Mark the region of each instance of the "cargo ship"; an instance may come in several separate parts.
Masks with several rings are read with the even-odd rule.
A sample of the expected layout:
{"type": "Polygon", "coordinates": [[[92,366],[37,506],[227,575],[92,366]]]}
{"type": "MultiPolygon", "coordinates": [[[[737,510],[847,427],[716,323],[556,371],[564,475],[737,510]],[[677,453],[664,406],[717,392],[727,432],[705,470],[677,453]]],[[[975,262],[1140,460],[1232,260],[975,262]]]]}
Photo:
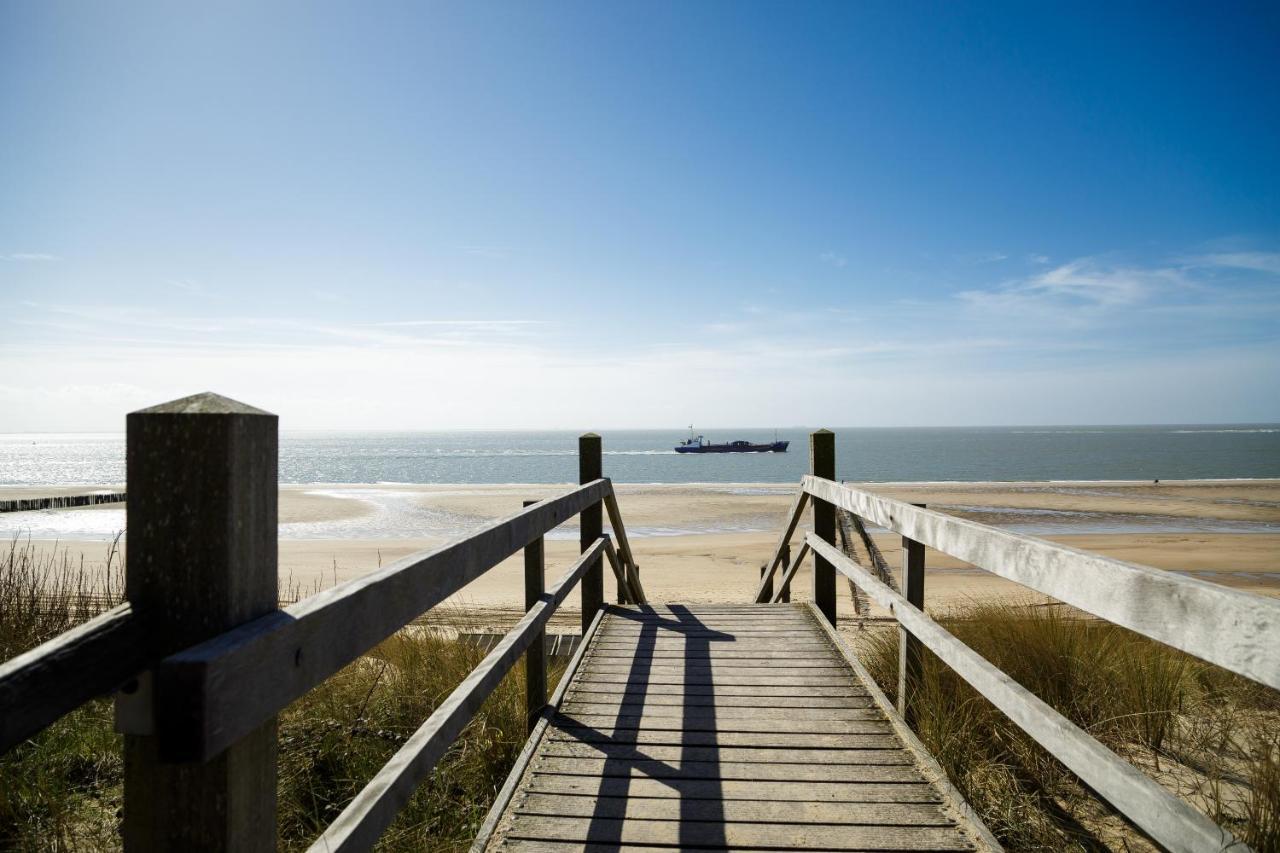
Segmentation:
{"type": "Polygon", "coordinates": [[[790,441],[776,440],[770,443],[753,443],[743,440],[734,441],[721,444],[708,442],[702,434],[685,440],[673,448],[678,453],[747,453],[786,452],[790,441]]]}

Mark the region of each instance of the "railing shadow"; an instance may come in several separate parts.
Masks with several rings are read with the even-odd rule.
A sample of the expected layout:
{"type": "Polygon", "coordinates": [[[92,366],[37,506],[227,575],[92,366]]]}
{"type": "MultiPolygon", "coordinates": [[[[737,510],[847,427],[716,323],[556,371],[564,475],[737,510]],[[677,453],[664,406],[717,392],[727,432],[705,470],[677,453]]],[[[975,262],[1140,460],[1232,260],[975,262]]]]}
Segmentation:
{"type": "Polygon", "coordinates": [[[591,733],[606,756],[596,793],[598,799],[587,834],[593,845],[620,844],[636,762],[648,762],[662,770],[649,777],[675,790],[680,803],[679,846],[725,844],[716,724],[714,678],[709,655],[712,642],[734,640],[733,634],[712,630],[681,605],[667,605],[676,618],[653,620],[659,614],[649,607],[613,612],[615,620],[639,622],[641,628],[611,733],[600,731],[562,712],[556,721],[591,733]],[[678,736],[681,750],[678,766],[646,754],[640,741],[653,667],[664,661],[658,641],[664,630],[685,638],[680,660],[683,664],[680,730],[671,732],[673,744],[678,736]],[[693,694],[691,688],[705,683],[694,665],[708,662],[705,684],[709,689],[709,705],[693,705],[688,701],[693,694]],[[635,741],[620,736],[623,730],[631,730],[626,718],[634,717],[635,741]],[[601,808],[604,799],[619,800],[615,808],[601,808]],[[696,729],[705,734],[706,738],[688,738],[687,733],[696,729]],[[695,775],[691,764],[712,765],[695,775]],[[693,820],[706,827],[694,836],[693,820]]]}

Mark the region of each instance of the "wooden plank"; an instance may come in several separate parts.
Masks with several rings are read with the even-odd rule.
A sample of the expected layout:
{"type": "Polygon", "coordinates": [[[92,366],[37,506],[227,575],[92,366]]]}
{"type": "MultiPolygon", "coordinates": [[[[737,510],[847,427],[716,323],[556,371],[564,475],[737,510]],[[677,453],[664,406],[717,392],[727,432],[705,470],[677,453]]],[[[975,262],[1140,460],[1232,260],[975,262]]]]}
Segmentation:
{"type": "Polygon", "coordinates": [[[859,686],[847,685],[792,687],[783,686],[695,685],[646,684],[629,687],[625,685],[609,685],[591,682],[585,682],[575,687],[574,695],[608,695],[617,696],[635,692],[641,695],[678,695],[755,696],[763,698],[864,696],[868,693],[859,686]]]}
{"type": "Polygon", "coordinates": [[[605,541],[599,538],[595,545],[584,552],[541,601],[537,603],[405,743],[310,847],[311,853],[327,853],[370,849],[408,801],[419,783],[428,775],[486,699],[528,647],[572,589],[601,558],[605,541]]]}
{"type": "Polygon", "coordinates": [[[683,761],[673,762],[638,760],[619,761],[610,759],[568,758],[540,755],[534,766],[537,772],[550,772],[601,777],[625,777],[686,780],[693,779],[829,782],[918,782],[924,779],[913,765],[816,765],[710,761],[683,761]]]}
{"type": "Polygon", "coordinates": [[[1042,593],[1276,689],[1280,688],[1280,600],[1241,591],[1183,575],[1125,562],[951,516],[833,483],[805,476],[802,489],[855,513],[881,526],[1042,593]]]}
{"type": "Polygon", "coordinates": [[[603,757],[628,760],[641,759],[671,762],[744,763],[838,765],[909,765],[913,762],[900,745],[887,749],[787,748],[674,745],[650,745],[640,746],[630,743],[580,743],[559,741],[547,743],[541,754],[548,756],[594,758],[603,757]]]}
{"type": "Polygon", "coordinates": [[[523,797],[516,810],[521,814],[556,816],[599,817],[634,820],[683,820],[733,822],[748,822],[853,825],[954,826],[954,821],[938,804],[918,803],[870,803],[780,802],[702,799],[686,801],[675,798],[638,797],[571,796],[534,792],[523,797]]]}
{"type": "Polygon", "coordinates": [[[847,734],[803,733],[779,731],[761,733],[716,731],[640,730],[551,729],[545,736],[547,742],[594,743],[622,743],[640,746],[685,746],[758,747],[816,749],[885,749],[900,748],[901,744],[886,726],[883,734],[847,734]]]}
{"type": "Polygon", "coordinates": [[[753,601],[763,603],[768,600],[765,596],[766,587],[770,584],[799,522],[808,500],[808,494],[803,489],[798,490],[788,511],[781,535],[774,549],[766,570],[762,576],[753,601]]]}
{"type": "MultiPolygon", "coordinates": [[[[126,472],[129,491],[126,596],[146,628],[146,644],[158,651],[189,646],[276,611],[278,604],[277,542],[278,524],[278,416],[214,394],[200,394],[127,414],[126,472]]],[[[123,745],[124,763],[122,841],[128,850],[269,851],[276,850],[276,709],[260,716],[202,761],[168,753],[166,733],[208,720],[186,693],[155,681],[155,692],[119,698],[122,717],[151,697],[155,733],[126,733],[123,745]]]]}
{"type": "Polygon", "coordinates": [[[628,653],[625,649],[613,648],[596,649],[591,657],[596,661],[627,660],[654,660],[745,661],[757,660],[766,661],[787,660],[799,663],[830,660],[830,648],[816,648],[798,653],[774,647],[762,648],[754,651],[738,649],[733,646],[716,645],[703,648],[689,647],[682,649],[643,649],[628,653]]]}
{"type": "Polygon", "coordinates": [[[511,802],[546,734],[552,730],[550,723],[564,698],[585,655],[608,610],[597,611],[597,616],[570,659],[548,704],[544,709],[534,731],[527,740],[513,767],[493,803],[472,844],[471,853],[482,853],[496,829],[501,818],[511,802]]]}
{"type": "Polygon", "coordinates": [[[716,706],[711,707],[654,705],[646,703],[591,703],[571,700],[564,706],[564,714],[615,714],[625,716],[638,714],[650,718],[668,716],[690,720],[701,718],[724,721],[739,719],[790,721],[816,721],[858,720],[871,718],[879,711],[869,711],[870,703],[864,708],[751,708],[716,706]]]}
{"type": "Polygon", "coordinates": [[[663,780],[644,778],[597,778],[582,775],[536,772],[530,776],[529,791],[563,795],[627,796],[691,800],[703,798],[784,802],[885,803],[940,803],[941,799],[934,787],[922,781],[913,783],[780,781],[746,780],[682,780],[678,788],[663,780]]]}
{"type": "MultiPolygon", "coordinates": [[[[604,606],[603,565],[599,561],[588,570],[581,587],[581,633],[585,634],[597,611],[604,606]]],[[[602,438],[596,433],[587,433],[580,436],[578,442],[579,483],[586,484],[603,478],[602,459],[602,438]]],[[[602,536],[602,506],[599,500],[581,509],[580,517],[580,550],[585,553],[602,536]]]]}
{"type": "Polygon", "coordinates": [[[841,572],[856,582],[867,594],[892,611],[900,622],[930,650],[1108,802],[1170,851],[1248,849],[1229,833],[1146,776],[950,634],[927,615],[910,605],[903,597],[822,541],[809,537],[815,552],[823,552],[841,572]]]}
{"type": "MultiPolygon", "coordinates": [[[[706,731],[725,731],[771,733],[780,729],[777,719],[762,720],[754,717],[736,719],[717,719],[713,716],[692,716],[685,718],[678,716],[634,714],[571,713],[565,708],[555,718],[555,727],[566,730],[586,726],[607,733],[623,730],[706,731]]],[[[862,719],[809,721],[793,720],[787,725],[787,731],[821,733],[883,733],[887,728],[883,717],[869,711],[862,719]]]]}
{"type": "Polygon", "coordinates": [[[579,691],[574,691],[573,700],[577,702],[620,704],[633,704],[652,707],[663,706],[695,707],[820,708],[836,707],[846,708],[871,706],[869,697],[851,697],[781,696],[762,697],[741,695],[727,696],[715,694],[680,695],[669,693],[659,693],[653,694],[640,690],[624,693],[607,694],[579,691]]]}
{"type": "Polygon", "coordinates": [[[828,675],[834,678],[848,675],[847,668],[832,661],[797,661],[793,664],[777,659],[737,659],[721,660],[695,659],[655,659],[638,657],[629,662],[602,661],[594,658],[589,662],[588,672],[628,672],[640,667],[648,674],[692,672],[722,672],[726,674],[775,674],[779,670],[818,676],[828,675]]]}
{"type": "Polygon", "coordinates": [[[146,642],[143,626],[128,604],[122,604],[0,665],[0,755],[94,697],[113,691],[134,678],[158,657],[146,642]]]}
{"type": "MultiPolygon", "coordinates": [[[[655,675],[648,680],[642,679],[636,683],[728,685],[793,686],[821,686],[831,684],[831,679],[826,677],[808,677],[804,676],[767,674],[762,676],[739,676],[721,675],[713,677],[709,674],[689,674],[677,676],[655,675]]],[[[592,682],[619,684],[632,683],[631,675],[620,673],[595,673],[592,678],[592,682]]]]}
{"type": "Polygon", "coordinates": [[[806,824],[767,824],[746,822],[698,821],[627,821],[609,818],[586,818],[535,816],[522,816],[513,824],[507,836],[514,840],[526,839],[559,842],[577,842],[676,845],[686,848],[716,846],[739,848],[767,846],[791,849],[811,849],[833,851],[903,851],[916,850],[961,851],[973,849],[973,845],[952,827],[895,827],[806,824]]]}
{"type": "Polygon", "coordinates": [[[368,575],[347,582],[166,659],[156,671],[157,686],[188,697],[191,707],[200,708],[206,724],[168,733],[168,750],[176,756],[209,757],[274,715],[279,710],[401,628],[543,534],[600,499],[612,486],[603,478],[541,502],[437,548],[411,555],[368,575]]]}

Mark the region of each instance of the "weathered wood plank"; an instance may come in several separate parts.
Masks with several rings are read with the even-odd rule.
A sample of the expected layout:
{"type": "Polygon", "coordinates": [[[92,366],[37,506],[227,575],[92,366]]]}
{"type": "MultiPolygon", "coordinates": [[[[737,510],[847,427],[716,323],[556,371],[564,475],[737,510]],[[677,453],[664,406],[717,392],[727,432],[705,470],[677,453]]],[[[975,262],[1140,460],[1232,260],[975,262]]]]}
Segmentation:
{"type": "Polygon", "coordinates": [[[552,729],[545,736],[547,742],[592,743],[621,743],[637,745],[751,747],[815,749],[885,749],[900,748],[901,744],[886,726],[882,734],[850,734],[804,733],[785,731],[761,733],[722,731],[641,730],[633,729],[552,729]]]}
{"type": "Polygon", "coordinates": [[[770,696],[766,697],[737,695],[729,696],[710,694],[683,695],[667,693],[650,694],[639,690],[621,694],[607,694],[577,690],[573,695],[574,702],[618,705],[691,707],[795,708],[813,709],[822,708],[860,708],[872,706],[869,697],[770,696]]]}
{"type": "Polygon", "coordinates": [[[493,690],[538,635],[563,600],[593,566],[599,566],[605,540],[598,539],[595,545],[587,549],[545,596],[533,607],[377,773],[308,850],[312,853],[329,853],[370,849],[408,801],[420,781],[427,776],[493,690]]]}
{"type": "Polygon", "coordinates": [[[154,660],[152,647],[147,643],[142,623],[127,603],[106,612],[75,628],[0,665],[0,755],[39,732],[53,722],[96,696],[111,692],[135,677],[154,660]]]}
{"type": "Polygon", "coordinates": [[[213,755],[350,662],[529,543],[598,500],[612,488],[608,480],[600,479],[539,503],[439,547],[398,560],[373,573],[345,583],[164,660],[156,672],[157,686],[188,697],[192,707],[201,708],[207,725],[169,733],[168,749],[176,755],[200,758],[213,755]]]}
{"type": "Polygon", "coordinates": [[[599,778],[574,774],[560,774],[537,772],[530,777],[529,791],[568,795],[627,796],[691,800],[703,798],[786,802],[881,803],[941,803],[941,797],[932,786],[922,781],[911,783],[859,782],[822,782],[791,780],[682,780],[678,788],[663,780],[644,778],[599,778]]]}
{"type": "Polygon", "coordinates": [[[673,716],[688,721],[703,717],[725,721],[741,719],[791,721],[812,720],[832,721],[868,719],[879,715],[879,711],[872,711],[870,700],[864,702],[862,707],[810,708],[772,708],[721,706],[695,706],[657,705],[640,702],[632,703],[607,703],[587,702],[571,699],[564,704],[564,714],[608,714],[629,715],[637,713],[645,717],[673,716]]]}
{"type": "Polygon", "coordinates": [[[585,682],[575,686],[574,695],[594,694],[618,696],[634,692],[640,695],[679,695],[756,696],[764,698],[775,697],[823,697],[864,696],[868,693],[860,687],[848,684],[795,687],[780,686],[696,685],[649,683],[629,687],[619,684],[612,685],[593,682],[585,682]]]}
{"type": "Polygon", "coordinates": [[[815,552],[823,553],[841,571],[891,612],[915,637],[1100,795],[1161,844],[1173,851],[1248,849],[1225,830],[1156,783],[976,653],[901,596],[841,554],[837,549],[811,536],[809,540],[815,552]]]}
{"type": "MultiPolygon", "coordinates": [[[[779,729],[777,720],[761,720],[753,718],[731,719],[716,719],[712,716],[697,717],[661,716],[637,714],[598,714],[570,713],[566,710],[558,714],[555,721],[556,727],[567,730],[585,727],[608,733],[626,730],[663,731],[771,733],[779,729]]],[[[797,732],[847,734],[882,733],[889,728],[882,717],[869,712],[864,719],[811,721],[794,720],[787,727],[788,732],[797,732]]]]}
{"type": "Polygon", "coordinates": [[[655,844],[688,847],[723,846],[733,848],[769,846],[790,849],[810,849],[834,851],[902,851],[917,850],[962,851],[974,848],[956,829],[940,827],[896,827],[701,821],[630,821],[607,818],[572,818],[529,815],[521,817],[512,827],[509,838],[564,842],[601,842],[606,840],[626,844],[655,844]]]}
{"type": "Polygon", "coordinates": [[[569,758],[539,755],[534,766],[537,772],[549,772],[600,777],[627,777],[665,779],[702,779],[827,782],[919,782],[925,779],[913,765],[824,765],[776,764],[718,761],[682,761],[674,762],[637,760],[621,761],[575,757],[569,758]]]}
{"type": "Polygon", "coordinates": [[[725,822],[816,823],[848,825],[954,826],[954,821],[938,804],[910,803],[770,802],[766,801],[702,799],[687,801],[675,798],[584,796],[568,796],[534,791],[525,796],[517,807],[518,813],[551,816],[600,817],[639,820],[684,820],[725,822]]]}
{"type": "Polygon", "coordinates": [[[1144,635],[1221,666],[1273,688],[1280,688],[1280,601],[1178,574],[1125,562],[933,511],[837,484],[806,476],[801,487],[816,497],[842,507],[888,529],[1144,635]]]}
{"type": "MultiPolygon", "coordinates": [[[[767,674],[759,676],[750,676],[695,674],[673,676],[653,675],[647,678],[641,677],[636,683],[692,684],[719,685],[802,686],[810,685],[817,686],[830,685],[831,679],[824,677],[807,677],[803,676],[767,674]]],[[[597,683],[632,683],[632,676],[624,673],[596,673],[590,681],[597,683]]]]}
{"type": "Polygon", "coordinates": [[[482,853],[486,848],[522,781],[546,734],[553,730],[550,724],[559,706],[573,681],[574,676],[605,616],[607,609],[597,611],[597,616],[569,661],[559,683],[548,704],[543,710],[534,731],[527,740],[512,769],[490,808],[472,844],[471,853],[482,853]]]}
{"type": "Polygon", "coordinates": [[[594,758],[600,757],[678,762],[692,761],[713,763],[734,762],[775,764],[872,765],[906,765],[912,763],[910,758],[900,746],[887,749],[825,749],[712,746],[675,745],[654,745],[638,746],[634,744],[580,743],[557,741],[546,744],[542,754],[549,756],[594,758]]]}

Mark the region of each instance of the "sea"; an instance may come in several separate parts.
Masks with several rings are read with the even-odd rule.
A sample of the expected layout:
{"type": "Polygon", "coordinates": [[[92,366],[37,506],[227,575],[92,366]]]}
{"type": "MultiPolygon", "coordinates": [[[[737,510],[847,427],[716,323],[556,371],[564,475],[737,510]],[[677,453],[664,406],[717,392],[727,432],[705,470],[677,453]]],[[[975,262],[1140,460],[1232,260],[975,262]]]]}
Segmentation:
{"type": "MultiPolygon", "coordinates": [[[[1079,490],[1074,481],[1280,478],[1280,424],[1126,427],[836,428],[837,477],[856,482],[1038,481],[1063,483],[1054,490],[1079,490]]],[[[422,506],[422,494],[447,492],[454,484],[557,484],[577,481],[577,433],[566,431],[380,432],[285,432],[280,437],[280,480],[317,495],[362,501],[370,512],[353,519],[280,523],[280,539],[387,539],[455,535],[478,521],[422,506]]],[[[679,455],[673,448],[686,434],[678,430],[618,430],[603,432],[604,472],[618,483],[649,484],[700,483],[710,490],[736,494],[788,494],[808,467],[808,428],[777,430],[777,439],[791,441],[788,453],[679,455]]],[[[124,434],[0,434],[0,486],[120,488],[126,479],[124,434]]],[[[1031,508],[999,510],[1002,527],[1042,536],[1058,532],[1278,532],[1280,526],[1267,522],[1156,516],[1119,519],[1096,513],[1031,508]]],[[[126,510],[118,504],[90,511],[48,510],[0,514],[0,540],[23,536],[64,540],[110,540],[127,526],[126,510]]],[[[632,537],[774,530],[779,519],[767,514],[735,521],[674,519],[661,528],[629,527],[632,537]]],[[[774,430],[732,428],[705,432],[712,441],[774,441],[774,430]]],[[[552,538],[577,536],[569,527],[551,533],[552,538]]],[[[990,512],[990,507],[956,507],[974,513],[990,512]]]]}
{"type": "MultiPolygon", "coordinates": [[[[1280,424],[895,428],[835,428],[838,479],[866,482],[1242,479],[1280,477],[1280,424]]],[[[280,437],[279,481],[288,484],[451,484],[564,483],[577,481],[576,433],[569,431],[347,432],[283,432],[280,437]]],[[[603,430],[604,473],[618,483],[795,483],[808,468],[808,427],[774,430],[727,428],[704,431],[710,441],[790,441],[789,452],[754,454],[677,454],[672,448],[689,433],[678,430],[603,430]]],[[[102,486],[125,482],[125,438],[123,434],[4,434],[0,436],[0,486],[102,486]]]]}

